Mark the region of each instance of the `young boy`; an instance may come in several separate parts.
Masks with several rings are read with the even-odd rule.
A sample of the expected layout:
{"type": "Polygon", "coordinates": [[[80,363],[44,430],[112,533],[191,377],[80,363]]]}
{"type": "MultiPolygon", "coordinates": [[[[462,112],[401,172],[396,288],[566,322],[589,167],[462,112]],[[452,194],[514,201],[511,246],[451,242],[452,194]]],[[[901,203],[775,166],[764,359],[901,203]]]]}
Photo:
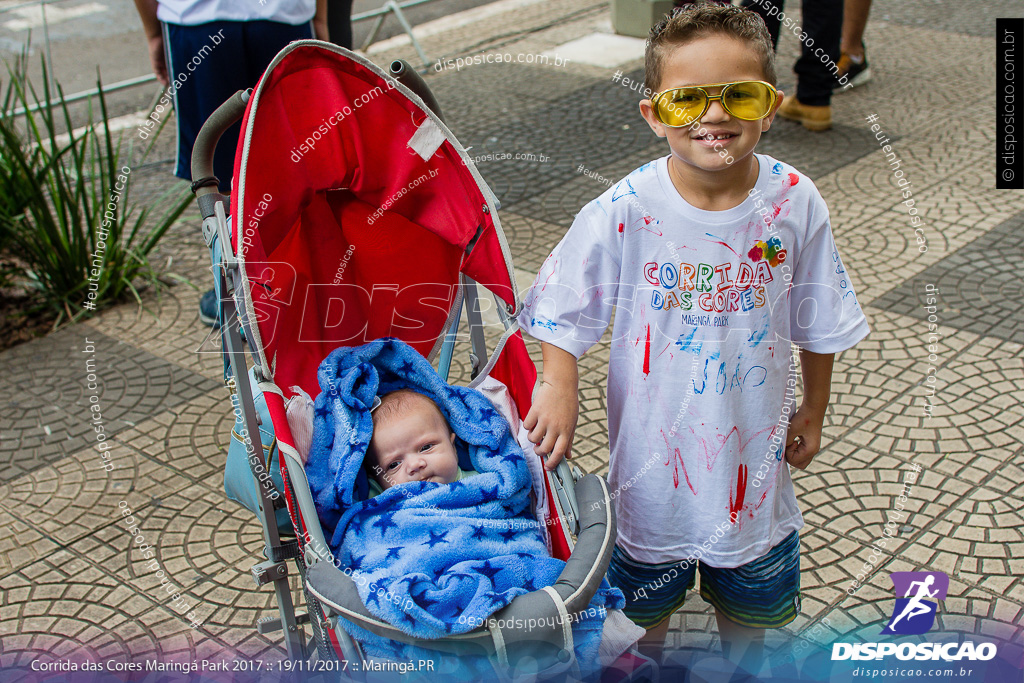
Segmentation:
{"type": "Polygon", "coordinates": [[[799,609],[799,530],[803,523],[786,463],[803,470],[819,450],[834,355],[858,343],[869,331],[834,243],[826,205],[811,181],[788,165],[753,151],[762,133],[768,130],[784,94],[776,90],[772,45],[761,18],[741,8],[700,3],[675,15],[651,31],[645,58],[645,79],[652,98],[640,101],[640,111],[655,134],[668,140],[671,154],[640,167],[580,211],[567,234],[542,267],[519,318],[522,329],[543,343],[543,378],[525,425],[550,469],[569,454],[578,414],[578,358],[600,339],[617,307],[608,374],[609,484],[617,493],[618,538],[608,578],[627,595],[627,615],[648,631],[641,648],[660,658],[670,616],[681,606],[700,569],[702,597],[714,606],[725,655],[755,671],[760,668],[765,628],[778,628],[793,620],[799,609]],[[803,383],[802,404],[794,411],[796,372],[791,371],[791,341],[799,345],[803,383]],[[651,459],[656,464],[648,473],[637,474],[651,459]]]}
{"type": "Polygon", "coordinates": [[[372,477],[382,490],[411,481],[428,481],[445,484],[463,479],[466,473],[458,467],[458,458],[454,444],[455,435],[439,409],[430,398],[411,390],[397,390],[384,395],[379,406],[373,410],[374,428],[366,459],[372,477]]]}

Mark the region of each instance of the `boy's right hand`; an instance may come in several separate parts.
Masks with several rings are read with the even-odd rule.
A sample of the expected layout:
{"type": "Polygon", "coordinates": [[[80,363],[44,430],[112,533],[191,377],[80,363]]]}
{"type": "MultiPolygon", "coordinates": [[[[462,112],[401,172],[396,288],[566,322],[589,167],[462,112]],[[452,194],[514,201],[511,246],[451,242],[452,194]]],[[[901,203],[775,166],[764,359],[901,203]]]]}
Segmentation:
{"type": "Polygon", "coordinates": [[[579,411],[578,392],[578,368],[575,356],[547,342],[542,342],[544,378],[536,394],[531,408],[524,421],[524,428],[528,430],[528,438],[535,446],[535,453],[546,456],[545,469],[553,471],[564,457],[569,458],[579,411]]]}
{"type": "Polygon", "coordinates": [[[577,388],[552,384],[544,381],[537,392],[532,406],[524,422],[524,427],[529,431],[528,438],[535,446],[534,450],[539,455],[547,455],[544,467],[550,471],[554,470],[564,457],[570,457],[573,438],[578,418],[578,401],[577,388]]]}

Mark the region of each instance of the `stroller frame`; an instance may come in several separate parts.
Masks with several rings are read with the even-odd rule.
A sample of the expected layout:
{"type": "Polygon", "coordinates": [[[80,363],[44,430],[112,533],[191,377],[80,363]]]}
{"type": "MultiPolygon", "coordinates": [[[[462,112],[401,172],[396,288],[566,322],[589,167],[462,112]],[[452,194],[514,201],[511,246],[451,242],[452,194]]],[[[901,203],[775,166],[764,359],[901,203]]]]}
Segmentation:
{"type": "MultiPolygon", "coordinates": [[[[309,659],[312,653],[301,626],[310,622],[319,659],[361,659],[360,647],[343,629],[335,626],[337,614],[371,625],[397,640],[412,641],[404,633],[381,623],[360,604],[356,610],[339,604],[339,595],[353,592],[354,583],[338,569],[311,550],[314,542],[327,546],[319,524],[304,526],[302,520],[318,520],[298,453],[286,443],[279,443],[279,456],[286,489],[278,497],[259,483],[259,469],[268,470],[252,440],[261,425],[249,383],[241,330],[245,331],[247,341],[260,340],[244,308],[235,304],[247,296],[242,262],[235,256],[226,207],[229,198],[219,193],[218,181],[212,174],[213,151],[221,135],[245,113],[251,91],[239,91],[214,113],[199,132],[192,159],[193,190],[203,218],[203,236],[212,251],[219,242],[221,258],[214,265],[214,276],[219,287],[222,318],[221,330],[226,380],[237,394],[246,431],[244,439],[252,475],[261,503],[258,517],[263,528],[266,560],[251,568],[257,587],[273,583],[279,616],[261,618],[255,628],[263,635],[282,629],[289,659],[309,659]],[[305,591],[309,612],[297,613],[292,599],[287,561],[294,558],[305,591]],[[274,513],[287,505],[297,539],[284,541],[274,513]],[[327,582],[312,586],[313,578],[328,576],[327,582]],[[335,614],[323,610],[326,604],[335,614]]],[[[572,555],[555,588],[561,587],[565,597],[550,589],[561,614],[585,608],[597,586],[589,587],[596,573],[602,577],[609,561],[614,537],[614,515],[606,482],[594,475],[581,480],[580,471],[563,460],[555,472],[548,472],[549,500],[554,499],[554,514],[569,551],[573,550],[572,534],[604,540],[582,556],[572,555]],[[581,482],[592,505],[581,524],[581,507],[573,487],[581,482]]],[[[470,336],[473,379],[492,368],[509,337],[516,331],[515,318],[518,304],[505,306],[495,293],[498,313],[505,331],[488,363],[476,283],[460,273],[460,285],[447,322],[428,360],[439,354],[439,374],[447,380],[455,345],[462,304],[466,306],[470,336]]],[[[403,60],[391,64],[391,74],[403,88],[403,94],[440,122],[437,104],[419,75],[403,60]]],[[[416,644],[446,652],[444,641],[463,641],[477,644],[492,643],[494,629],[490,624],[462,636],[416,644]]],[[[266,380],[259,357],[254,354],[255,375],[263,390],[281,394],[280,389],[266,380]]],[[[521,600],[530,594],[517,598],[523,610],[535,609],[538,603],[521,600]]],[[[491,650],[503,658],[503,645],[491,650]]],[[[489,203],[498,204],[488,189],[489,203]]],[[[352,54],[332,46],[334,52],[352,54]]],[[[282,58],[279,54],[267,72],[282,58]]]]}

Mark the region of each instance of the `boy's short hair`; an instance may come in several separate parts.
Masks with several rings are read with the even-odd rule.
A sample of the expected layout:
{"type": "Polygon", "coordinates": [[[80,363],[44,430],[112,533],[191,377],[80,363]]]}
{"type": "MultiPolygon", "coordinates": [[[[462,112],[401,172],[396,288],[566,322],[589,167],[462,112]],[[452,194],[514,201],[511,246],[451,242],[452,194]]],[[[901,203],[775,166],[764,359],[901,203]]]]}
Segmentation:
{"type": "Polygon", "coordinates": [[[699,1],[675,11],[652,28],[646,44],[645,55],[645,85],[653,94],[660,87],[666,54],[671,49],[696,39],[713,35],[725,35],[748,42],[760,55],[764,81],[776,86],[775,55],[770,36],[764,22],[758,14],[740,7],[699,1]]]}

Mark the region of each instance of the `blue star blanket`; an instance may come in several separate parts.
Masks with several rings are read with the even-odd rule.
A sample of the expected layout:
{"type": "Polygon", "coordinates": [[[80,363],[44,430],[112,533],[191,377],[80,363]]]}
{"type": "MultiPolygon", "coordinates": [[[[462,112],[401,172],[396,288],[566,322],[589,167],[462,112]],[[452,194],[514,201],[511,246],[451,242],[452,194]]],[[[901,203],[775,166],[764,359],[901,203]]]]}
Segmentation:
{"type": "MultiPolygon", "coordinates": [[[[315,402],[314,435],[306,470],[318,512],[337,566],[351,572],[366,608],[392,625],[417,638],[434,639],[470,631],[518,596],[554,584],[565,563],[550,557],[531,507],[532,480],[522,451],[507,423],[481,392],[446,384],[421,354],[399,340],[382,339],[360,346],[336,348],[321,364],[317,373],[321,391],[315,402]],[[370,410],[375,397],[406,387],[433,399],[455,434],[461,468],[475,470],[477,474],[449,484],[407,481],[367,500],[364,458],[373,430],[370,410]]],[[[624,602],[621,592],[604,583],[590,605],[592,614],[572,621],[577,655],[582,664],[595,662],[605,608],[620,608],[624,602]]],[[[437,659],[433,652],[387,640],[348,624],[369,654],[394,659],[437,659]]]]}

